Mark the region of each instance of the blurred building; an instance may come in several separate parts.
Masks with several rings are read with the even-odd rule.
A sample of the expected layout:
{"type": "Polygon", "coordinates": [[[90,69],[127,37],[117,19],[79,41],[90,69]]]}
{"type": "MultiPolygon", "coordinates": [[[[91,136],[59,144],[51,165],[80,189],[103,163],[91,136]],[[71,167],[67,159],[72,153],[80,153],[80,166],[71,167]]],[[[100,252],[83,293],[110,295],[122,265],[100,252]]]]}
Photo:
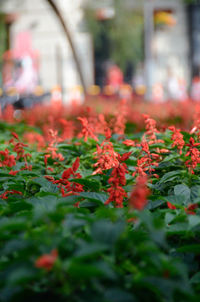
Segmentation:
{"type": "Polygon", "coordinates": [[[145,37],[145,72],[147,88],[147,97],[150,98],[154,97],[154,91],[157,92],[156,86],[160,84],[163,89],[163,96],[167,98],[184,98],[191,79],[190,58],[190,50],[188,24],[187,9],[182,0],[153,0],[144,2],[144,15],[145,29],[144,33],[145,37]]]}
{"type": "MultiPolygon", "coordinates": [[[[143,15],[144,19],[144,30],[141,34],[143,35],[144,47],[141,52],[145,51],[144,62],[138,62],[139,69],[143,65],[143,75],[146,88],[146,95],[147,99],[157,98],[166,99],[170,98],[181,99],[186,98],[190,86],[191,80],[194,70],[198,64],[200,51],[199,42],[199,25],[200,19],[196,9],[197,7],[186,6],[184,0],[125,0],[121,3],[130,11],[137,11],[143,15]]],[[[101,23],[103,19],[105,27],[101,33],[100,39],[103,46],[99,52],[95,52],[95,63],[96,79],[100,84],[104,75],[103,68],[109,60],[109,40],[107,36],[106,23],[104,20],[115,17],[115,13],[112,9],[115,0],[88,0],[93,8],[97,11],[97,16],[101,23]],[[104,45],[108,46],[105,49],[104,45]]],[[[142,77],[141,71],[139,76],[142,77]]]]}
{"type": "MultiPolygon", "coordinates": [[[[7,31],[9,41],[6,46],[12,49],[20,48],[19,44],[27,43],[21,38],[23,33],[28,33],[31,40],[33,51],[38,52],[39,76],[40,85],[47,91],[57,84],[61,86],[65,94],[70,92],[73,87],[80,84],[79,76],[75,64],[69,44],[66,40],[64,33],[59,22],[51,8],[46,1],[40,0],[5,0],[1,9],[10,21],[6,23],[9,28],[7,31]]],[[[63,16],[66,21],[71,33],[78,55],[86,85],[89,86],[93,83],[93,59],[91,40],[90,35],[82,30],[83,17],[82,4],[85,0],[75,0],[71,1],[65,0],[55,0],[62,13],[63,16]]],[[[22,48],[27,47],[22,45],[22,48]]],[[[29,47],[30,49],[30,40],[29,47]]]]}
{"type": "MultiPolygon", "coordinates": [[[[142,33],[144,42],[144,62],[139,62],[140,70],[142,65],[147,98],[175,98],[179,99],[184,98],[189,89],[193,76],[200,76],[200,4],[186,6],[184,0],[124,0],[123,4],[131,11],[139,11],[144,17],[144,29],[142,33]]],[[[4,36],[0,36],[0,53],[3,43],[6,49],[10,48],[15,50],[15,55],[20,57],[20,52],[24,54],[27,47],[34,58],[41,86],[46,90],[50,90],[54,85],[60,85],[65,95],[73,94],[73,88],[81,83],[70,47],[59,22],[51,8],[45,0],[4,0],[1,9],[4,13],[4,36]]],[[[114,0],[54,0],[60,9],[65,20],[70,30],[73,41],[77,51],[86,86],[88,87],[96,81],[100,85],[106,83],[101,79],[105,76],[104,67],[109,60],[109,42],[105,33],[100,37],[103,46],[98,52],[91,37],[85,27],[83,6],[87,3],[96,11],[99,22],[115,17],[114,0]]]]}

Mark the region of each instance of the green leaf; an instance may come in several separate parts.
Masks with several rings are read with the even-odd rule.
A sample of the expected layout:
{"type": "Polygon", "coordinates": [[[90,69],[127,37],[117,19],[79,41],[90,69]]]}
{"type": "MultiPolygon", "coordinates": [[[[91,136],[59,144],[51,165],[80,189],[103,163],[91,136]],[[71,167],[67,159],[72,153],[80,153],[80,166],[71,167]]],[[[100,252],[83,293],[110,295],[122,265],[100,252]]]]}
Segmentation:
{"type": "Polygon", "coordinates": [[[165,216],[165,223],[168,224],[172,222],[175,217],[175,215],[171,213],[167,212],[165,216]]]}
{"type": "Polygon", "coordinates": [[[180,185],[176,185],[174,188],[174,192],[175,196],[181,196],[183,198],[183,202],[185,203],[189,203],[190,199],[190,191],[189,187],[183,184],[178,184],[180,185]]]}
{"type": "Polygon", "coordinates": [[[149,200],[147,206],[144,208],[151,210],[157,208],[166,203],[166,201],[162,200],[158,200],[160,199],[156,200],[153,200],[155,201],[149,200]]]}
{"type": "Polygon", "coordinates": [[[100,191],[101,185],[101,183],[99,181],[90,179],[85,179],[87,178],[83,179],[82,178],[80,179],[72,179],[70,180],[76,183],[82,184],[83,185],[90,190],[95,191],[100,191]]]}
{"type": "Polygon", "coordinates": [[[172,171],[165,173],[161,179],[160,179],[159,183],[171,182],[182,175],[182,171],[180,170],[178,171],[172,171]]]}
{"type": "Polygon", "coordinates": [[[28,186],[30,187],[34,185],[34,184],[40,186],[40,191],[43,192],[55,193],[59,191],[59,190],[56,184],[54,184],[43,177],[33,178],[29,183],[28,181],[28,186]]]}
{"type": "Polygon", "coordinates": [[[200,284],[200,272],[197,273],[191,278],[190,283],[195,284],[200,284]]]}
{"type": "Polygon", "coordinates": [[[123,221],[118,221],[115,223],[110,222],[112,221],[106,220],[101,220],[94,222],[94,223],[91,230],[91,235],[92,237],[95,241],[111,245],[115,243],[115,242],[120,236],[124,229],[125,225],[123,221]]]}
{"type": "Polygon", "coordinates": [[[76,253],[75,252],[75,257],[81,258],[84,257],[89,257],[89,258],[93,255],[101,254],[103,252],[108,249],[108,246],[104,244],[96,242],[94,243],[89,242],[91,243],[85,243],[81,245],[76,253]]]}
{"type": "Polygon", "coordinates": [[[87,198],[89,200],[99,201],[103,204],[105,203],[108,198],[108,194],[104,193],[88,192],[82,192],[78,195],[81,197],[87,198]]]}
{"type": "Polygon", "coordinates": [[[192,202],[196,201],[196,199],[200,197],[200,186],[198,185],[194,185],[196,186],[192,186],[191,189],[191,200],[192,202]]]}
{"type": "Polygon", "coordinates": [[[105,296],[106,302],[132,302],[136,301],[133,296],[133,295],[125,291],[120,289],[121,288],[110,288],[105,291],[105,296]]]}
{"type": "Polygon", "coordinates": [[[181,252],[187,252],[196,254],[200,254],[200,244],[192,244],[188,245],[182,246],[176,249],[178,250],[176,251],[181,252]]]}
{"type": "Polygon", "coordinates": [[[101,269],[94,264],[83,263],[79,261],[76,260],[71,262],[69,266],[68,264],[67,271],[67,272],[70,278],[81,280],[87,279],[91,279],[95,277],[99,277],[103,276],[103,273],[101,269]]]}
{"type": "Polygon", "coordinates": [[[189,223],[189,225],[190,229],[191,229],[197,226],[198,225],[200,225],[200,217],[196,215],[191,215],[188,217],[189,223]]]}

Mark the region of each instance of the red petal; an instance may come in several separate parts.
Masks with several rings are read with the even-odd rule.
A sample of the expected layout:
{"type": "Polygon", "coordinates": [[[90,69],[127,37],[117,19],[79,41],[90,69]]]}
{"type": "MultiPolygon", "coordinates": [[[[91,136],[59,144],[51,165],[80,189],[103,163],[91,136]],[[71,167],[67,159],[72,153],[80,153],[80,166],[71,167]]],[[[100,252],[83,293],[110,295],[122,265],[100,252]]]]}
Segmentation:
{"type": "Polygon", "coordinates": [[[176,206],[175,206],[169,202],[167,202],[167,205],[169,209],[176,209],[176,206]]]}
{"type": "Polygon", "coordinates": [[[126,160],[131,156],[132,152],[126,152],[128,153],[124,153],[121,157],[121,161],[125,161],[126,160]]]}
{"type": "Polygon", "coordinates": [[[72,173],[72,169],[70,168],[68,168],[68,169],[64,171],[62,175],[62,179],[68,179],[72,173]]]}
{"type": "Polygon", "coordinates": [[[78,156],[77,158],[73,164],[72,166],[72,170],[75,172],[78,170],[80,162],[80,158],[78,156]]]}
{"type": "Polygon", "coordinates": [[[18,135],[14,132],[11,132],[12,136],[17,139],[19,139],[18,135]]]}

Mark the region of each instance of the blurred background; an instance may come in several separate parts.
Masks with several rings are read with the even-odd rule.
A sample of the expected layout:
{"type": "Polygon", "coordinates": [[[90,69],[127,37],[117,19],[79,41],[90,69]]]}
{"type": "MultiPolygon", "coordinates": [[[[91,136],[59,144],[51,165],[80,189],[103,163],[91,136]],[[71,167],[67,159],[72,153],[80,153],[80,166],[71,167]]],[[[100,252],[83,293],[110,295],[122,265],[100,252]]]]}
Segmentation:
{"type": "Polygon", "coordinates": [[[59,98],[61,94],[63,101],[67,103],[72,99],[78,99],[82,102],[85,94],[98,95],[118,94],[125,96],[135,95],[143,99],[161,102],[168,100],[174,100],[181,101],[190,98],[196,101],[200,101],[200,1],[179,0],[42,0],[0,0],[0,79],[1,95],[35,95],[40,96],[50,93],[59,98]]]}

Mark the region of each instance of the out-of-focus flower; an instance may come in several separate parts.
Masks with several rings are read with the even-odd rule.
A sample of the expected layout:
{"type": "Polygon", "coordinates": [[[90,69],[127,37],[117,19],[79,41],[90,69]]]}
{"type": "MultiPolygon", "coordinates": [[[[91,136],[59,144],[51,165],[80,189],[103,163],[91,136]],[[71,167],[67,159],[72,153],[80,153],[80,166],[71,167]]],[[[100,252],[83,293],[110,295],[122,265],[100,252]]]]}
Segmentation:
{"type": "Polygon", "coordinates": [[[55,250],[52,250],[50,254],[45,254],[39,257],[35,262],[35,266],[38,268],[42,268],[46,270],[46,271],[50,271],[52,268],[54,264],[58,257],[58,253],[57,249],[53,249],[55,250]]]}
{"type": "Polygon", "coordinates": [[[147,198],[150,194],[150,191],[147,186],[147,177],[145,176],[139,176],[136,180],[136,184],[131,194],[129,201],[129,205],[130,207],[141,211],[142,210],[143,210],[147,203],[147,198]]]}

